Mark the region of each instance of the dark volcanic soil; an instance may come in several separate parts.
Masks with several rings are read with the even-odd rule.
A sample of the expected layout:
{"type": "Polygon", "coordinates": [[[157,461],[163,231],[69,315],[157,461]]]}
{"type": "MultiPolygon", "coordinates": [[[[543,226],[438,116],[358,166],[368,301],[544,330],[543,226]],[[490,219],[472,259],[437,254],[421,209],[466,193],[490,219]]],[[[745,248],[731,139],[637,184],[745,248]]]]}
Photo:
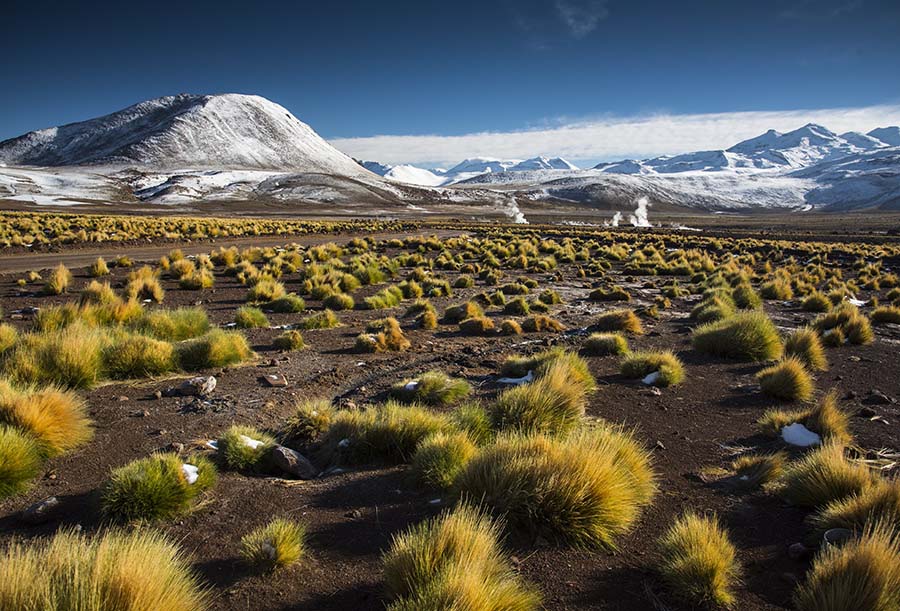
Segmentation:
{"type": "MultiPolygon", "coordinates": [[[[636,428],[638,438],[652,448],[661,491],[631,534],[622,539],[617,553],[576,551],[513,534],[506,545],[522,575],[541,589],[548,609],[631,609],[674,608],[653,569],[657,563],[656,540],[682,510],[715,511],[727,525],[738,548],[744,574],[738,597],[742,611],[788,608],[792,588],[807,567],[788,558],[787,546],[804,538],[803,513],[762,492],[739,493],[704,483],[697,477],[702,468],[728,466],[737,447],[776,449],[782,445],[757,434],[755,420],[775,402],[760,395],[753,376],[763,366],[720,361],[700,356],[690,348],[689,301],[679,299],[655,321],[645,321],[647,334],[630,339],[633,349],[658,348],[675,350],[686,364],[687,382],[658,394],[618,376],[618,357],[587,358],[601,388],[589,400],[588,414],[636,428]]],[[[0,502],[0,538],[32,537],[51,533],[62,525],[79,525],[89,531],[100,527],[96,493],[110,469],[176,442],[186,444],[212,439],[234,422],[276,430],[291,413],[295,400],[312,397],[343,398],[359,404],[381,400],[390,383],[435,368],[467,378],[485,398],[497,392],[494,374],[505,355],[561,344],[577,348],[596,313],[616,306],[585,301],[591,281],[577,278],[572,266],[562,266],[564,281],[552,283],[566,302],[552,311],[570,330],[562,334],[528,334],[517,337],[473,338],[460,336],[455,325],[441,325],[437,331],[406,330],[413,349],[403,354],[359,355],[350,350],[366,321],[389,314],[401,317],[406,305],[389,311],[341,313],[342,328],[303,332],[308,349],[284,355],[270,349],[276,329],[247,330],[259,361],[214,373],[220,382],[210,402],[174,397],[154,398],[154,393],[177,384],[183,377],[106,385],[84,393],[96,426],[96,438],[86,448],[48,463],[46,473],[26,495],[0,502]],[[59,518],[37,528],[24,525],[17,517],[19,510],[51,494],[63,501],[59,518]],[[290,383],[286,389],[268,388],[259,381],[261,374],[282,373],[290,383]]],[[[224,473],[207,500],[187,517],[160,527],[183,545],[214,592],[215,610],[383,610],[380,557],[394,533],[442,509],[444,498],[418,490],[408,480],[403,467],[355,469],[306,482],[224,473]],[[239,537],[276,516],[298,517],[309,524],[311,554],[298,566],[270,575],[254,575],[238,561],[239,537]]],[[[818,394],[838,388],[843,408],[855,414],[873,389],[900,398],[900,328],[880,325],[873,345],[828,350],[830,370],[817,376],[818,394]]],[[[217,274],[215,290],[188,292],[167,281],[166,308],[203,301],[213,323],[228,323],[245,300],[246,288],[231,278],[217,274]]],[[[854,417],[851,425],[861,448],[900,448],[900,406],[872,405],[883,420],[854,417]]],[[[15,309],[69,300],[35,296],[15,285],[17,274],[0,275],[0,299],[7,322],[15,309]]],[[[792,329],[813,317],[792,304],[767,302],[766,309],[781,328],[792,329]]],[[[457,290],[451,299],[432,299],[439,311],[485,289],[478,283],[474,289],[457,290]]],[[[638,304],[650,304],[658,291],[627,284],[638,304]]],[[[273,326],[296,321],[300,314],[269,314],[273,326]]],[[[75,291],[89,282],[85,269],[76,269],[75,291]]],[[[381,287],[367,287],[353,295],[357,301],[381,287]]],[[[552,284],[546,275],[535,275],[543,289],[552,284]]],[[[288,290],[296,290],[296,278],[284,277],[288,290]]],[[[115,281],[124,278],[125,270],[114,270],[115,281]]],[[[34,267],[24,259],[15,269],[34,267]]],[[[307,301],[313,311],[322,305],[307,301]]]]}

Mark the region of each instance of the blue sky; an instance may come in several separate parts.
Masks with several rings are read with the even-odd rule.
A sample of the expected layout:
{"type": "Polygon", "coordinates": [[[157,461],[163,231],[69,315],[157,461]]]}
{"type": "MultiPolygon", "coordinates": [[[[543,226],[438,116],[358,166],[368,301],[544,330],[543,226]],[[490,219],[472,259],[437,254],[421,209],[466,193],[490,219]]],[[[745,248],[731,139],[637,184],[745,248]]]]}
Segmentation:
{"type": "MultiPolygon", "coordinates": [[[[807,117],[839,123],[853,119],[863,131],[887,121],[900,122],[900,3],[895,0],[784,0],[776,2],[573,0],[497,0],[438,2],[128,2],[130,3],[14,1],[3,10],[4,35],[0,41],[3,93],[0,97],[0,140],[36,129],[105,114],[144,99],[180,92],[255,92],[281,104],[350,154],[373,154],[391,162],[443,163],[460,153],[505,156],[550,153],[561,148],[586,160],[674,152],[705,146],[727,146],[764,118],[776,129],[802,125],[807,117]],[[579,126],[641,121],[666,117],[667,137],[634,144],[564,146],[579,126]],[[695,136],[678,138],[680,119],[718,117],[716,131],[694,125],[695,136]],[[538,145],[526,138],[531,132],[557,134],[538,145]],[[384,135],[421,137],[415,140],[372,138],[384,135]],[[485,132],[501,138],[478,140],[485,132]]],[[[660,127],[658,123],[644,123],[637,131],[660,127]]],[[[590,132],[593,139],[620,132],[590,132]]]]}

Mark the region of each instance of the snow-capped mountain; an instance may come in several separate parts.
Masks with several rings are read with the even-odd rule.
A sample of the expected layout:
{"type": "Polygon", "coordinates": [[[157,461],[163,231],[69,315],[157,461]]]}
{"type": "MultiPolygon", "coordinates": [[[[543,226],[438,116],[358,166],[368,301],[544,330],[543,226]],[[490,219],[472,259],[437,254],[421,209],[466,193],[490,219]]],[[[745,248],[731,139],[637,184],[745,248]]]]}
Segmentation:
{"type": "Polygon", "coordinates": [[[285,170],[356,176],[365,172],[350,157],[337,150],[281,106],[259,96],[233,94],[215,95],[195,95],[183,94],[145,101],[114,113],[90,120],[32,132],[0,143],[0,162],[6,165],[57,166],[100,165],[134,165],[158,168],[211,167],[215,168],[285,170]]]}
{"type": "Polygon", "coordinates": [[[411,165],[390,166],[374,161],[364,161],[360,163],[366,168],[379,175],[399,182],[427,186],[439,186],[450,185],[472,179],[487,174],[509,172],[527,172],[543,170],[560,170],[573,171],[579,168],[561,157],[550,158],[544,157],[537,157],[525,160],[505,160],[477,157],[467,159],[448,169],[426,169],[411,165]]]}
{"type": "Polygon", "coordinates": [[[900,127],[896,126],[891,126],[889,127],[877,128],[870,131],[867,135],[891,146],[900,146],[900,127]]]}

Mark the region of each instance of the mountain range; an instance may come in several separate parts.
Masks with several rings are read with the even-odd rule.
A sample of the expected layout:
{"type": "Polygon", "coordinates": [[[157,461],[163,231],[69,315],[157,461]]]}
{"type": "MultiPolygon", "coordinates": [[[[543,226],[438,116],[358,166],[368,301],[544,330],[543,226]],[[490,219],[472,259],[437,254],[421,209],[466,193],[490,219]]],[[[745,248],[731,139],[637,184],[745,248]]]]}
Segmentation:
{"type": "Polygon", "coordinates": [[[519,206],[575,206],[587,210],[623,209],[644,196],[652,203],[709,211],[766,209],[809,210],[900,209],[900,127],[837,134],[815,123],[784,133],[771,130],[726,149],[608,162],[584,170],[557,156],[515,160],[473,157],[447,169],[428,169],[407,165],[389,166],[373,161],[358,162],[335,148],[283,107],[257,95],[181,95],[148,100],[97,119],[36,131],[0,143],[0,200],[59,205],[84,204],[175,205],[187,208],[208,202],[225,203],[233,208],[276,205],[312,208],[324,214],[502,214],[519,219],[519,206]]]}

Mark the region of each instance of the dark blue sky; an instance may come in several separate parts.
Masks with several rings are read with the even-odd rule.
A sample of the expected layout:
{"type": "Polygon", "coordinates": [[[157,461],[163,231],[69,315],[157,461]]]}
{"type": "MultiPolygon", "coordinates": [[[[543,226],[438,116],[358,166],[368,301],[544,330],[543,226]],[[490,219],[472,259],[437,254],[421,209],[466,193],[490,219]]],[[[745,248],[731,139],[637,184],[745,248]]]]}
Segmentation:
{"type": "Polygon", "coordinates": [[[328,139],[381,134],[452,134],[532,128],[590,116],[851,107],[900,102],[900,3],[896,0],[785,0],[781,2],[572,0],[457,0],[449,2],[128,2],[57,2],[13,0],[5,4],[0,49],[3,91],[0,100],[0,140],[30,130],[98,116],[147,98],[181,92],[254,92],[282,104],[328,139]]]}

